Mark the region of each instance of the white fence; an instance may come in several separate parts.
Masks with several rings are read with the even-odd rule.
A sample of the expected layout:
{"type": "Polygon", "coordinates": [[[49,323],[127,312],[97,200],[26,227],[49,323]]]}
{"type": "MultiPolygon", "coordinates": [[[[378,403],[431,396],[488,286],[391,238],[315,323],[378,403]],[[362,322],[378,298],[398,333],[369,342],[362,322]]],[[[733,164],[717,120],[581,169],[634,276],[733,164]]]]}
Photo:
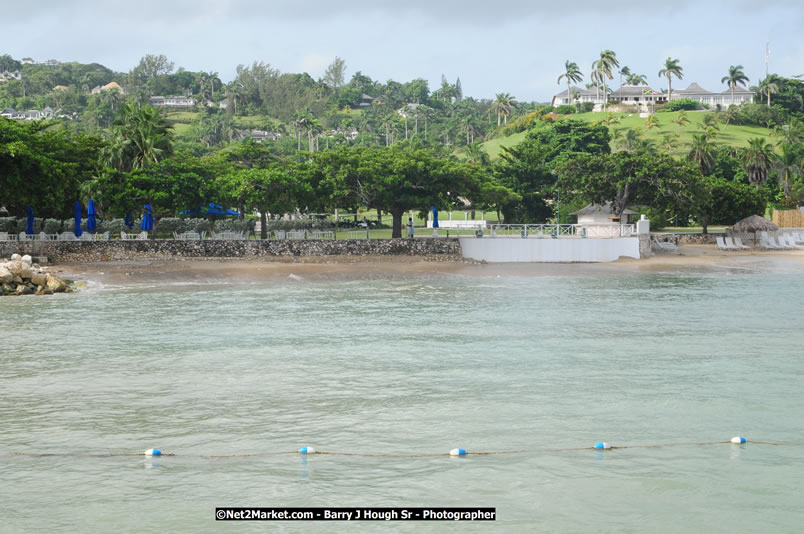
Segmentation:
{"type": "Polygon", "coordinates": [[[490,226],[488,237],[550,238],[611,238],[630,237],[636,235],[635,225],[630,224],[602,223],[600,224],[516,224],[507,225],[499,224],[490,226]]]}

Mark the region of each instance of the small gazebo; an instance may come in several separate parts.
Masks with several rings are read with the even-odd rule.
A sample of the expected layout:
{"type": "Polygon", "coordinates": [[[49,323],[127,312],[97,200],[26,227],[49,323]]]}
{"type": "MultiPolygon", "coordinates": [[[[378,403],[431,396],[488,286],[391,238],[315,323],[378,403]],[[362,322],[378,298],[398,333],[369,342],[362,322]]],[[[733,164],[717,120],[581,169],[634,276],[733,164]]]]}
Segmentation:
{"type": "Polygon", "coordinates": [[[760,232],[777,232],[780,228],[771,221],[758,215],[753,215],[739,221],[731,227],[731,234],[754,234],[754,246],[756,246],[757,241],[757,234],[760,232]]]}

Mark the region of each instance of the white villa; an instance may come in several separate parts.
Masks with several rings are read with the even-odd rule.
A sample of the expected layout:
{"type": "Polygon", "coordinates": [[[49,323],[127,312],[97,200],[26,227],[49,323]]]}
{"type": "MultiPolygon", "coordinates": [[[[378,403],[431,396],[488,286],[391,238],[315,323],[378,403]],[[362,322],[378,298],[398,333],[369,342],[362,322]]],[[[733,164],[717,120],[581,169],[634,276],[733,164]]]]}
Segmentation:
{"type": "Polygon", "coordinates": [[[740,86],[735,87],[732,98],[732,92],[729,88],[720,93],[713,93],[703,88],[696,83],[692,83],[687,89],[678,90],[674,90],[672,96],[672,100],[682,99],[682,98],[695,100],[712,108],[719,105],[723,108],[727,108],[731,105],[740,105],[754,102],[755,92],[749,90],[740,86]]]}
{"type": "Polygon", "coordinates": [[[22,79],[22,75],[20,71],[9,71],[5,70],[0,73],[0,83],[4,83],[12,80],[16,80],[18,81],[22,79]]]}
{"type": "MultiPolygon", "coordinates": [[[[692,83],[687,89],[673,89],[671,100],[686,99],[695,100],[714,109],[718,106],[725,109],[732,105],[740,105],[753,102],[755,93],[748,89],[739,86],[735,87],[733,97],[730,89],[717,93],[713,93],[703,88],[696,83],[692,83]]],[[[609,94],[608,100],[609,104],[618,104],[636,106],[645,111],[652,111],[656,105],[668,103],[667,93],[655,90],[648,86],[624,85],[609,94]]],[[[576,87],[571,87],[572,102],[568,101],[566,89],[552,97],[551,105],[555,107],[568,104],[576,105],[586,102],[592,102],[595,106],[595,111],[599,111],[604,101],[604,92],[595,88],[583,89],[576,87]]]]}
{"type": "Polygon", "coordinates": [[[196,102],[194,98],[185,96],[152,96],[149,100],[154,107],[166,107],[170,108],[187,107],[192,107],[196,105],[196,102]]]}
{"type": "Polygon", "coordinates": [[[569,214],[577,216],[577,223],[580,225],[596,225],[617,223],[628,224],[632,223],[632,217],[638,213],[629,209],[625,209],[622,214],[623,222],[613,214],[611,203],[607,203],[603,205],[590,204],[580,210],[569,214]]]}

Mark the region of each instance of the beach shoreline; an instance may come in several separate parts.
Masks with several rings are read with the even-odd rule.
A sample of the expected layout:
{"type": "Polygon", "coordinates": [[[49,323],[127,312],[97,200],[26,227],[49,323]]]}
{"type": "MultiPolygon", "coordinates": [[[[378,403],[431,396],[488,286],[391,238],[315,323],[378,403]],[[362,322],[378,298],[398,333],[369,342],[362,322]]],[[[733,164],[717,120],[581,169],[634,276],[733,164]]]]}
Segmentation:
{"type": "Polygon", "coordinates": [[[149,260],[68,263],[53,264],[49,269],[67,278],[113,285],[133,285],[157,282],[220,283],[268,281],[291,277],[301,277],[315,279],[349,279],[451,275],[484,277],[493,276],[582,276],[611,275],[732,269],[754,272],[804,272],[804,250],[778,251],[765,251],[755,250],[732,252],[721,251],[710,245],[680,246],[677,254],[661,253],[646,259],[622,258],[618,261],[606,263],[485,263],[472,260],[461,260],[440,258],[436,261],[416,256],[318,256],[253,259],[233,258],[184,258],[149,260]]]}

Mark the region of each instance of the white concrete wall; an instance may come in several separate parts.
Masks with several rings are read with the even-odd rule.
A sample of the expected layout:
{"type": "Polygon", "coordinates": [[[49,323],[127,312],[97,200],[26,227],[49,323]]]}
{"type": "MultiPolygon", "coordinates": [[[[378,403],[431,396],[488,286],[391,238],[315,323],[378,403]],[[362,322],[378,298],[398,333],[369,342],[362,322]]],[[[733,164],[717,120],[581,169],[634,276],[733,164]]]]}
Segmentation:
{"type": "Polygon", "coordinates": [[[639,237],[601,239],[563,238],[558,239],[514,238],[467,237],[459,239],[463,257],[491,263],[508,262],[578,262],[591,263],[616,261],[622,256],[639,259],[639,237]]]}

